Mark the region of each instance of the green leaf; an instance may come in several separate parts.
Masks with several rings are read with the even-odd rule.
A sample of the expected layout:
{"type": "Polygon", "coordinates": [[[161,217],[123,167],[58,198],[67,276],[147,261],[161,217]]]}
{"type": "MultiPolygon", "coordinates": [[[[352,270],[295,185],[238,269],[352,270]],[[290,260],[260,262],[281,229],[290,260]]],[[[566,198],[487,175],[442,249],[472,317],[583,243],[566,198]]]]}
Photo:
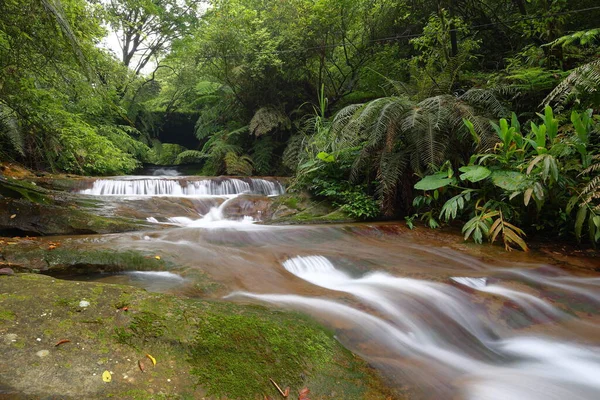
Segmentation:
{"type": "Polygon", "coordinates": [[[443,172],[440,172],[435,174],[426,176],[414,185],[415,189],[427,191],[428,190],[433,190],[450,185],[456,183],[455,177],[449,178],[447,173],[443,172]]]}
{"type": "Polygon", "coordinates": [[[588,210],[586,206],[581,206],[578,211],[577,216],[576,214],[575,229],[575,234],[577,239],[580,240],[581,238],[581,234],[584,222],[586,218],[588,210]]]}
{"type": "Polygon", "coordinates": [[[464,173],[460,175],[460,180],[467,180],[474,183],[485,179],[490,176],[492,172],[488,168],[481,166],[462,166],[459,170],[464,173]]]}
{"type": "Polygon", "coordinates": [[[499,170],[492,172],[492,181],[496,186],[509,191],[514,191],[522,189],[527,180],[525,175],[515,171],[505,170],[499,170]]]}
{"type": "Polygon", "coordinates": [[[335,160],[334,156],[325,152],[320,152],[317,154],[317,158],[325,162],[331,163],[329,162],[334,162],[335,160]]]}

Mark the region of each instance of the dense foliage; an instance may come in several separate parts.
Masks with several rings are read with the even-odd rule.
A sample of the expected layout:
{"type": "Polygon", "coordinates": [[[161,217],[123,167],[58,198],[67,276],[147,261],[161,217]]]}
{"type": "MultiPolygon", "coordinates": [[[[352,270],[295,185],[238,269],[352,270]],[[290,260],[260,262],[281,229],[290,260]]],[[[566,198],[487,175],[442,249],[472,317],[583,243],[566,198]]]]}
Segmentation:
{"type": "Polygon", "coordinates": [[[266,0],[106,0],[6,0],[0,4],[0,159],[18,161],[35,168],[86,174],[128,173],[145,162],[160,164],[199,163],[203,174],[258,175],[294,175],[292,189],[307,190],[334,203],[358,219],[405,217],[411,227],[418,218],[434,228],[457,219],[464,222],[465,237],[478,241],[503,239],[507,246],[526,248],[524,235],[544,232],[596,242],[600,237],[599,119],[600,95],[600,7],[595,0],[417,0],[295,0],[275,2],[266,0]],[[121,47],[114,54],[99,45],[113,31],[121,47]]]}

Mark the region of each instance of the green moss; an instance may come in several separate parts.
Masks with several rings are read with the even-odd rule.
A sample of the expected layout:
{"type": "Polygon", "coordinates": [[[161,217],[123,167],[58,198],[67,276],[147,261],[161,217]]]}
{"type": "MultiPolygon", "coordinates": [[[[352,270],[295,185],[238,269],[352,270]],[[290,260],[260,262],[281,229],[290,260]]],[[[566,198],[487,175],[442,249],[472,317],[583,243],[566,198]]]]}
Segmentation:
{"type": "MultiPolygon", "coordinates": [[[[153,255],[131,250],[126,251],[104,250],[90,250],[61,246],[51,251],[35,245],[25,245],[13,246],[5,251],[5,256],[13,262],[26,265],[39,264],[45,265],[48,269],[56,271],[67,269],[69,274],[90,273],[101,271],[115,272],[129,270],[140,270],[144,271],[155,270],[166,270],[174,268],[174,264],[167,259],[156,260],[153,255]]],[[[102,295],[102,288],[97,288],[94,297],[102,295]]]]}
{"type": "MultiPolygon", "coordinates": [[[[49,306],[38,300],[43,298],[60,303],[62,298],[66,307],[54,307],[51,315],[44,317],[44,334],[54,340],[67,338],[74,342],[60,346],[56,354],[58,367],[75,370],[100,365],[104,368],[118,368],[116,364],[137,370],[137,359],[146,361],[146,373],[124,386],[114,385],[98,386],[93,393],[81,396],[76,382],[69,390],[72,398],[159,398],[166,378],[172,379],[177,386],[176,398],[201,398],[207,392],[213,398],[254,399],[265,394],[275,397],[277,393],[268,378],[273,379],[282,386],[291,388],[292,393],[305,386],[311,389],[311,398],[342,398],[346,400],[381,399],[385,396],[363,362],[342,348],[332,335],[307,317],[294,313],[277,311],[264,307],[195,300],[148,292],[126,286],[56,280],[50,284],[50,277],[20,274],[0,281],[0,292],[23,292],[21,299],[14,296],[2,296],[2,310],[18,313],[20,324],[10,328],[18,337],[2,356],[5,362],[27,368],[39,368],[23,357],[21,348],[32,352],[31,338],[40,333],[40,315],[49,306]],[[90,299],[97,295],[100,299],[83,312],[72,311],[72,299],[90,299]],[[155,367],[150,364],[143,357],[147,352],[159,360],[155,367]],[[115,310],[115,305],[127,304],[129,312],[115,310]],[[86,351],[75,351],[77,342],[86,351]]],[[[2,377],[7,384],[18,377],[14,368],[2,377]]],[[[52,382],[41,380],[30,383],[46,390],[52,382]]],[[[64,386],[51,386],[53,392],[64,390],[64,386]]]]}
{"type": "Polygon", "coordinates": [[[202,320],[197,326],[197,335],[191,351],[191,362],[194,366],[192,373],[199,377],[199,382],[203,383],[209,394],[220,396],[226,395],[230,398],[252,398],[256,393],[270,392],[273,388],[268,378],[272,378],[283,386],[298,387],[303,384],[302,377],[303,372],[318,369],[333,359],[334,349],[331,336],[303,317],[258,309],[253,309],[238,313],[224,313],[220,310],[211,310],[204,314],[202,320]]]}
{"type": "Polygon", "coordinates": [[[48,196],[44,193],[47,192],[30,182],[18,180],[8,180],[0,177],[0,195],[15,199],[25,199],[35,203],[39,203],[43,204],[50,203],[48,196]]]}
{"type": "Polygon", "coordinates": [[[16,319],[16,315],[12,311],[8,310],[0,310],[0,321],[13,321],[16,319]]]}

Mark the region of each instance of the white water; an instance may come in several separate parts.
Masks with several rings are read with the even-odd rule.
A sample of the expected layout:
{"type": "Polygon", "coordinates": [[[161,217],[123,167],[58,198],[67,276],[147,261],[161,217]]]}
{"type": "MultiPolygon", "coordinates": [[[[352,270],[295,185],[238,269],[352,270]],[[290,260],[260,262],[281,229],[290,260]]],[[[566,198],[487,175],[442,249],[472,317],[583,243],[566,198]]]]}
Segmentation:
{"type": "Polygon", "coordinates": [[[276,196],[284,193],[284,188],[279,182],[262,179],[244,179],[228,178],[195,180],[190,177],[178,179],[171,179],[163,177],[133,177],[128,179],[121,178],[117,179],[101,179],[94,181],[91,188],[82,190],[78,193],[90,195],[114,196],[225,196],[245,193],[272,196],[276,196]]]}
{"type": "Polygon", "coordinates": [[[527,293],[521,292],[498,285],[491,285],[481,284],[481,280],[486,278],[466,278],[462,277],[458,278],[453,277],[452,280],[476,290],[500,296],[508,299],[519,306],[531,317],[538,321],[547,321],[553,318],[567,318],[568,316],[563,312],[539,298],[527,293]]]}
{"type": "Polygon", "coordinates": [[[180,174],[177,170],[176,168],[159,168],[155,170],[152,173],[153,176],[162,177],[169,176],[171,177],[176,176],[180,176],[180,174]]]}
{"type": "Polygon", "coordinates": [[[166,271],[127,271],[123,274],[127,275],[143,277],[156,278],[171,280],[182,281],[185,279],[179,275],[166,271]]]}
{"type": "MultiPolygon", "coordinates": [[[[226,219],[224,212],[225,208],[238,196],[232,196],[226,200],[217,207],[212,207],[206,215],[198,219],[194,219],[186,217],[176,217],[168,218],[168,221],[173,224],[185,227],[214,229],[223,228],[246,229],[254,225],[256,221],[250,216],[244,216],[240,219],[226,219]]],[[[259,225],[255,225],[253,229],[260,229],[264,227],[259,225]]]]}
{"type": "MultiPolygon", "coordinates": [[[[285,270],[306,282],[327,289],[352,295],[362,304],[359,309],[337,301],[293,295],[256,294],[244,292],[232,293],[229,297],[244,297],[299,309],[324,319],[343,321],[341,325],[364,341],[377,343],[385,350],[386,356],[377,355],[371,362],[392,365],[402,360],[410,360],[407,371],[415,365],[424,365],[426,372],[419,374],[425,384],[435,388],[442,394],[435,398],[458,398],[484,400],[497,400],[600,399],[600,348],[583,344],[558,341],[548,337],[526,335],[514,336],[479,312],[473,296],[447,284],[407,278],[399,278],[383,272],[375,272],[356,278],[337,268],[325,256],[292,257],[283,263],[285,270]],[[375,309],[375,313],[363,311],[365,307],[375,309]]],[[[452,278],[457,282],[477,290],[509,298],[536,316],[545,315],[560,318],[564,316],[563,312],[533,295],[497,285],[489,285],[485,278],[452,278]]],[[[554,279],[547,278],[551,284],[571,293],[581,293],[581,289],[554,279]]],[[[342,342],[356,352],[361,352],[362,347],[351,341],[345,343],[342,335],[342,342]]],[[[534,273],[521,271],[520,276],[534,279],[534,273]]],[[[367,353],[363,357],[374,357],[367,353]]]]}

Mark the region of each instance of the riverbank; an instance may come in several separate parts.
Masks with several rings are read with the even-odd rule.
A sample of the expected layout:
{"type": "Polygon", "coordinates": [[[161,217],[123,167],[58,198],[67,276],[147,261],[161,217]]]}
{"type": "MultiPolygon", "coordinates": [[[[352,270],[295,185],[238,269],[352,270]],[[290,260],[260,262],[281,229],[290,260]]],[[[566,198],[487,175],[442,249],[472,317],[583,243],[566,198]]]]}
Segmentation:
{"type": "Polygon", "coordinates": [[[262,399],[264,394],[279,399],[279,393],[268,379],[272,379],[283,388],[290,387],[291,399],[304,387],[309,388],[312,399],[385,399],[388,394],[381,389],[381,384],[365,363],[346,350],[334,339],[332,334],[300,314],[280,311],[258,306],[244,306],[227,303],[204,301],[148,292],[128,286],[68,281],[37,274],[18,274],[11,276],[0,276],[0,343],[4,360],[0,369],[0,398],[45,398],[54,396],[77,399],[222,398],[262,399]],[[112,380],[106,383],[102,377],[104,371],[109,371],[112,380]]]}

